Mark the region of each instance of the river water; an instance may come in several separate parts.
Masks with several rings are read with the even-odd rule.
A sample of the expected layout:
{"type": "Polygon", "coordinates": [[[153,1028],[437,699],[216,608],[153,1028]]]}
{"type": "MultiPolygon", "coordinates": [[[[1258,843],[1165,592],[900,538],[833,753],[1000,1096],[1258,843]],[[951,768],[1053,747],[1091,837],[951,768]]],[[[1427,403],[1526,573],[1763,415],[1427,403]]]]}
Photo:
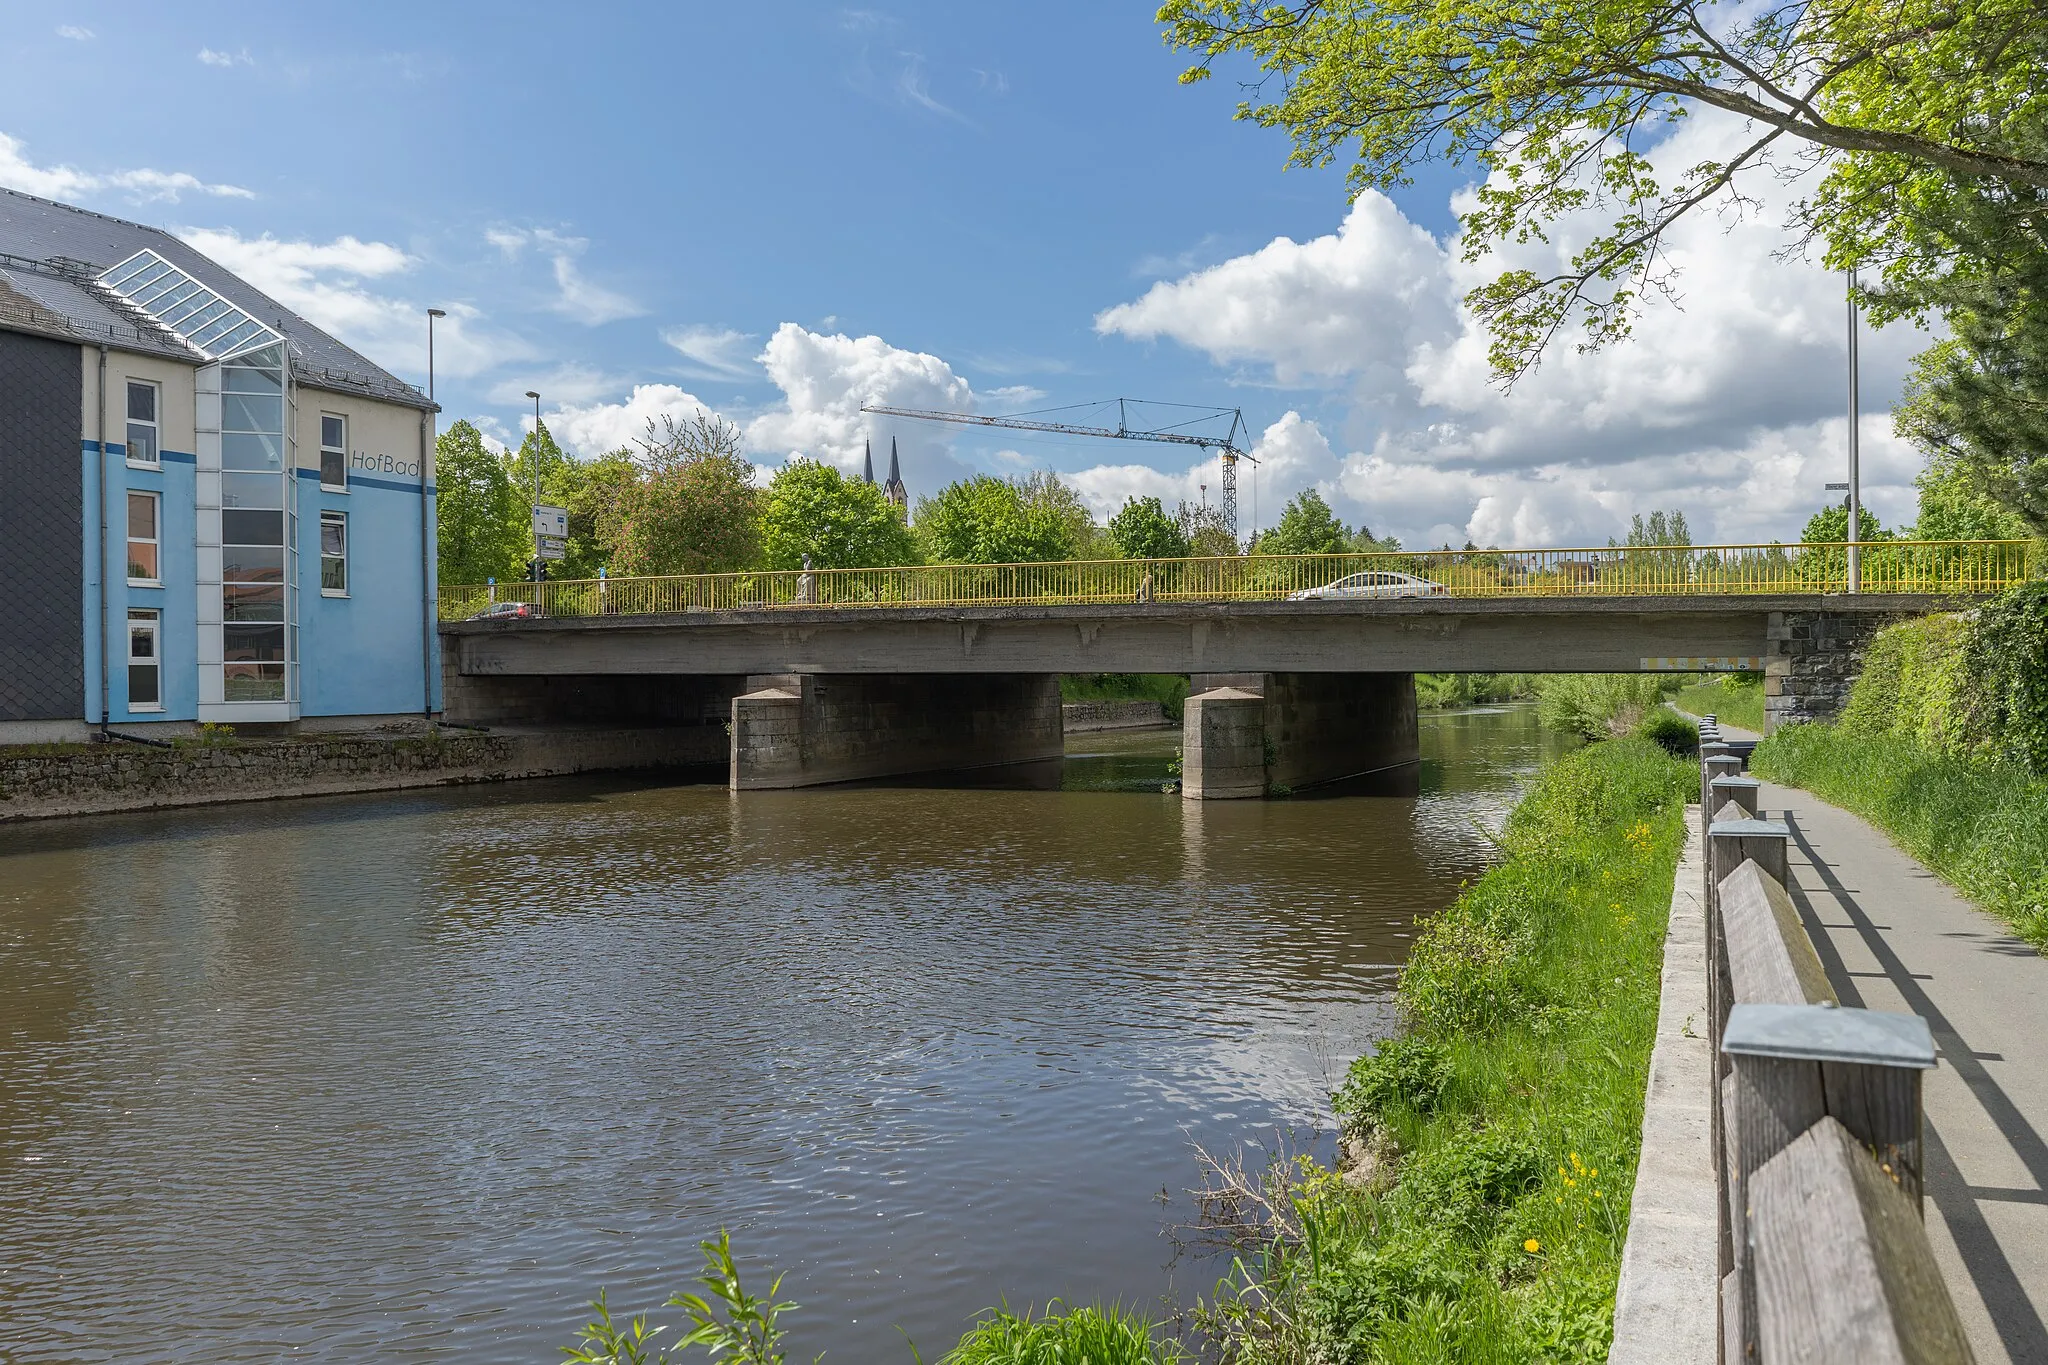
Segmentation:
{"type": "Polygon", "coordinates": [[[1420,792],[1193,805],[1160,793],[1176,734],[1075,735],[1058,790],[908,784],[732,797],[721,787],[568,780],[95,818],[0,828],[0,1361],[555,1360],[600,1286],[616,1308],[648,1308],[687,1283],[701,1238],[728,1227],[745,1266],[785,1270],[796,1360],[826,1349],[838,1365],[936,1359],[983,1306],[1105,1299],[1146,1305],[1209,1288],[1218,1267],[1175,1259],[1166,1226],[1185,1214],[1196,1140],[1215,1150],[1319,1124],[1344,1063],[1391,1024],[1388,994],[1414,925],[1489,861],[1487,837],[1553,743],[1524,708],[1424,716],[1420,792]]]}

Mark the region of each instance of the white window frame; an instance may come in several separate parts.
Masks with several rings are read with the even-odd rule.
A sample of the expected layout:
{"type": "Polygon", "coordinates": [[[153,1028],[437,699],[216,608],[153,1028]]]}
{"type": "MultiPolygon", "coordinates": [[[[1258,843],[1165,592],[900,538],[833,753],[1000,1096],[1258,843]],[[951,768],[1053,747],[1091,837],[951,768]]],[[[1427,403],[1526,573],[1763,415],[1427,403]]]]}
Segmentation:
{"type": "Polygon", "coordinates": [[[127,657],[129,695],[127,709],[131,712],[161,713],[165,710],[163,698],[164,673],[162,651],[161,612],[154,609],[129,609],[127,613],[127,631],[124,646],[127,657]],[[147,632],[151,640],[150,666],[156,674],[156,702],[139,702],[134,700],[132,678],[136,663],[134,640],[139,631],[147,632]]]}
{"type": "Polygon", "coordinates": [[[124,398],[123,409],[124,417],[127,410],[128,390],[135,388],[147,388],[153,395],[152,408],[156,415],[152,421],[143,422],[128,416],[124,421],[124,452],[127,465],[140,469],[160,469],[162,464],[163,391],[161,385],[154,381],[129,378],[123,391],[124,398]],[[153,446],[157,457],[154,461],[137,459],[134,454],[134,442],[128,438],[128,428],[139,425],[149,427],[154,435],[153,446]]]}
{"type": "Polygon", "coordinates": [[[320,467],[320,486],[325,491],[347,493],[348,489],[348,418],[345,414],[322,412],[318,414],[321,429],[319,435],[320,467]],[[340,455],[341,483],[331,484],[327,482],[326,469],[326,457],[331,451],[340,455]],[[342,438],[339,447],[327,445],[325,435],[326,423],[330,418],[342,423],[342,438]]]}
{"type": "Polygon", "coordinates": [[[319,515],[320,544],[318,553],[321,596],[329,598],[345,598],[349,596],[348,515],[345,511],[323,510],[319,515]],[[325,548],[325,530],[329,524],[339,525],[341,532],[342,549],[339,556],[329,555],[325,548]],[[330,588],[327,584],[326,566],[330,560],[338,560],[341,567],[341,588],[330,588]]]}
{"type": "Polygon", "coordinates": [[[123,504],[124,526],[124,561],[132,566],[133,561],[126,554],[127,549],[137,544],[147,544],[155,547],[156,573],[154,577],[138,578],[130,574],[125,579],[130,586],[162,587],[163,528],[162,523],[163,501],[161,494],[149,490],[127,489],[123,504]],[[129,513],[130,503],[137,498],[147,499],[152,507],[152,519],[153,537],[136,537],[132,532],[132,519],[129,513]]]}

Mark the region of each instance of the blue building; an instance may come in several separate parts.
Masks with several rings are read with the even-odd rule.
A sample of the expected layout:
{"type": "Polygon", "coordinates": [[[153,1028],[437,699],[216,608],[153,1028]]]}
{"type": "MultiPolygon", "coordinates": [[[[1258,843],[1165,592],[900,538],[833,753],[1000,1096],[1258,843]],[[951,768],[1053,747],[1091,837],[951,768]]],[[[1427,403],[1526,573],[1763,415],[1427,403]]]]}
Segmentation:
{"type": "Polygon", "coordinates": [[[164,231],[0,189],[0,743],[77,738],[102,725],[170,733],[201,723],[349,728],[438,710],[434,559],[433,406],[422,394],[164,231]]]}

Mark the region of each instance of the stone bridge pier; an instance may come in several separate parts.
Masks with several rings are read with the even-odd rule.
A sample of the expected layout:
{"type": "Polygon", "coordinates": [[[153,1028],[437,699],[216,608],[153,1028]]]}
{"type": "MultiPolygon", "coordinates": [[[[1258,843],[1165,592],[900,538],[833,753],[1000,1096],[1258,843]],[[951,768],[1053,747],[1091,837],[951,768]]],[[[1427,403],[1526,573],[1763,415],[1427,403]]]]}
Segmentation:
{"type": "Polygon", "coordinates": [[[1419,763],[1418,713],[1412,672],[1326,673],[1282,672],[1278,673],[1194,675],[1183,719],[1182,793],[1189,800],[1253,798],[1419,763]]]}
{"type": "Polygon", "coordinates": [[[746,690],[731,701],[730,787],[734,790],[793,788],[890,776],[1060,760],[1063,755],[1061,695],[1057,674],[794,674],[749,676],[746,690]]]}

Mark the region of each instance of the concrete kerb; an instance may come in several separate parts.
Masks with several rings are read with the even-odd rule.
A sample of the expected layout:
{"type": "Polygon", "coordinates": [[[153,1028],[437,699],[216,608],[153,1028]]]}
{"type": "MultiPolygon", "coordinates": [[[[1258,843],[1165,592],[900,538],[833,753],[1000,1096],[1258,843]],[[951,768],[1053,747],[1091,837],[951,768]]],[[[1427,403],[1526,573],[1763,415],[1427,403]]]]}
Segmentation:
{"type": "Polygon", "coordinates": [[[1688,820],[1687,843],[1676,874],[1666,938],[1658,1022],[1648,1078],[1641,1148],[1618,1287],[1610,1365],[1713,1365],[1716,1352],[1716,1184],[1712,1168],[1710,1098],[1715,1056],[1707,1022],[1706,926],[1702,891],[1704,850],[1699,824],[1688,820]]]}

